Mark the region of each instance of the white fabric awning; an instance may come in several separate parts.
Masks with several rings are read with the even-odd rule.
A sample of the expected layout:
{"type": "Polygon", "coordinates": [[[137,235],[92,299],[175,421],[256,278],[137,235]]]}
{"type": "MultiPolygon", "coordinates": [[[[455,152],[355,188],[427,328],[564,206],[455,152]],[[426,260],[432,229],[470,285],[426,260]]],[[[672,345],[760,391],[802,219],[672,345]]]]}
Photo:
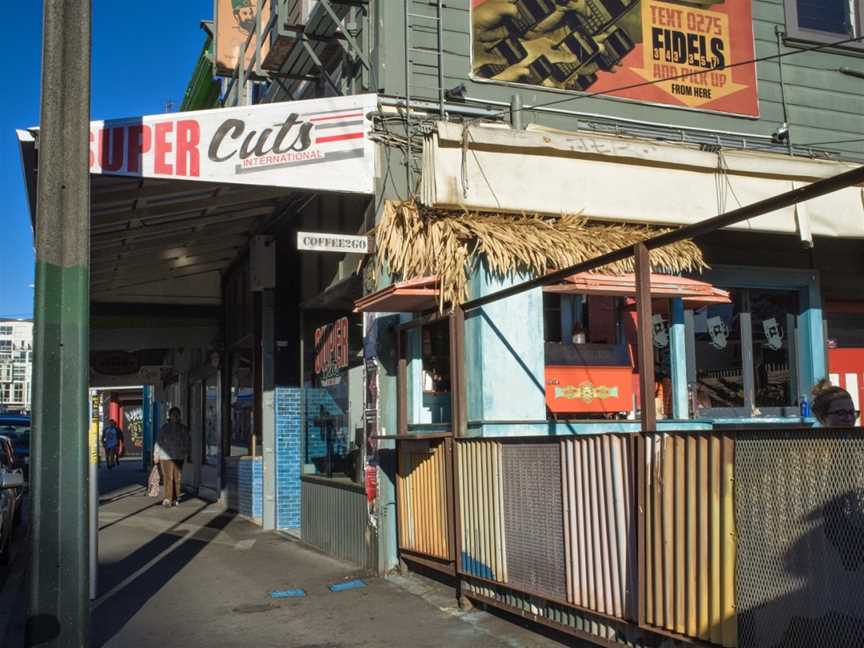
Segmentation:
{"type": "MultiPolygon", "coordinates": [[[[472,126],[464,138],[462,125],[442,122],[425,141],[421,200],[428,206],[539,213],[579,213],[593,219],[655,224],[688,225],[850,170],[858,165],[833,161],[803,159],[772,153],[748,151],[707,152],[694,146],[576,132],[568,133],[537,128],[521,131],[493,126],[472,126]]],[[[864,239],[864,189],[858,185],[738,224],[731,229],[797,234],[806,239],[812,235],[864,239]]]]}

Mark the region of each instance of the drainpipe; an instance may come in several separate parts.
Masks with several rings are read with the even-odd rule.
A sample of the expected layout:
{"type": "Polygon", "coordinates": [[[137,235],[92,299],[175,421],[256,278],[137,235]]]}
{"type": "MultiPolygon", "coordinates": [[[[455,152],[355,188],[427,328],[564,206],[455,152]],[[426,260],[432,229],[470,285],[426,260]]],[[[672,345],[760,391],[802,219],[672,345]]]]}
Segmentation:
{"type": "Polygon", "coordinates": [[[524,128],[523,122],[522,103],[521,95],[517,94],[511,95],[510,106],[510,115],[511,127],[515,130],[523,130],[524,128]]]}
{"type": "Polygon", "coordinates": [[[787,147],[788,154],[792,156],[792,151],[791,134],[789,130],[789,120],[785,92],[785,87],[783,73],[782,40],[784,33],[779,25],[775,25],[775,34],[777,46],[778,60],[779,81],[781,92],[781,101],[783,113],[783,124],[782,129],[785,130],[785,140],[787,147]]]}

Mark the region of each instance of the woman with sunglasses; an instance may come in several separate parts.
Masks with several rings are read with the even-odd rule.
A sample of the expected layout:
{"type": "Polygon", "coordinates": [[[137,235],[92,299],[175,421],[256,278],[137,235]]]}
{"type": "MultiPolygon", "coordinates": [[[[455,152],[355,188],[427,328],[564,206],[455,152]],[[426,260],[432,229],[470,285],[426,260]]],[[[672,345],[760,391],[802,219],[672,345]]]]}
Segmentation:
{"type": "Polygon", "coordinates": [[[823,379],[812,388],[812,412],[823,427],[832,428],[849,428],[854,427],[860,413],[856,408],[850,395],[845,389],[831,384],[827,379],[823,379]]]}

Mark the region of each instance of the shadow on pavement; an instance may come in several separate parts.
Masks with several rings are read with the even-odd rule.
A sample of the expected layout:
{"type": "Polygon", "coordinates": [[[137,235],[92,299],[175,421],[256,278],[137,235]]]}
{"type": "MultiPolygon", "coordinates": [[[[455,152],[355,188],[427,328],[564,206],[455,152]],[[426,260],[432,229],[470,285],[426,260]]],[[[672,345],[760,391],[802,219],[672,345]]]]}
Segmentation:
{"type": "Polygon", "coordinates": [[[195,558],[215,537],[213,531],[220,532],[236,517],[236,513],[227,511],[214,518],[190,536],[180,536],[175,531],[210,505],[205,502],[201,507],[152,539],[126,558],[110,565],[100,565],[100,599],[94,604],[91,645],[99,648],[116,636],[134,615],[181,570],[195,558]],[[124,584],[124,580],[135,574],[132,580],[124,584]]]}

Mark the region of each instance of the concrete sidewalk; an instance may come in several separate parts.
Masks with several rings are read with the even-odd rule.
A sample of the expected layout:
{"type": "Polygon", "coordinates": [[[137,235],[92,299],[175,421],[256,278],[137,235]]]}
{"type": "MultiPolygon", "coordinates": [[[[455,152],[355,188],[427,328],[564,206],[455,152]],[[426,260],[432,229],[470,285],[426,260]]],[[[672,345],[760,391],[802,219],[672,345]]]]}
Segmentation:
{"type": "Polygon", "coordinates": [[[139,464],[126,463],[118,470],[100,473],[104,487],[100,512],[100,593],[93,610],[93,646],[210,648],[223,647],[353,648],[389,646],[438,647],[542,648],[563,645],[496,616],[477,611],[463,613],[456,608],[451,590],[418,576],[387,579],[365,578],[366,587],[333,594],[326,586],[360,576],[351,565],[333,560],[279,535],[266,532],[215,505],[192,499],[173,509],[162,509],[158,500],[145,497],[143,490],[144,474],[139,464]],[[304,598],[272,599],[270,591],[302,588],[307,592],[304,598]]]}

